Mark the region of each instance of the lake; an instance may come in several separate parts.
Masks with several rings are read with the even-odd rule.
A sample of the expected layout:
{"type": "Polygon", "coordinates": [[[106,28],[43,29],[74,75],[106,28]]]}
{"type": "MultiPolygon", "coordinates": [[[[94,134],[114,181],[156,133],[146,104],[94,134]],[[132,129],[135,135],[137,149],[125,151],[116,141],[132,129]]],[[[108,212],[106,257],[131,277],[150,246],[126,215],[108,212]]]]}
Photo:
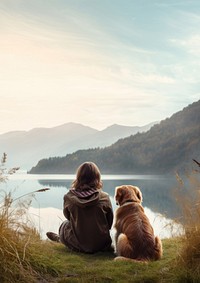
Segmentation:
{"type": "MultiPolygon", "coordinates": [[[[52,231],[57,232],[60,225],[65,219],[62,212],[63,204],[63,197],[70,187],[72,182],[75,178],[75,175],[35,175],[27,174],[24,172],[18,172],[17,174],[11,175],[6,183],[0,183],[0,190],[11,191],[14,199],[20,197],[20,200],[31,198],[32,202],[29,211],[31,219],[43,238],[46,238],[46,231],[52,231]],[[45,188],[49,188],[48,191],[32,194],[33,192],[45,188]]],[[[148,216],[156,234],[163,238],[169,237],[181,233],[181,226],[173,223],[172,219],[178,219],[180,216],[180,210],[175,200],[175,195],[177,184],[175,176],[145,175],[102,175],[103,186],[103,190],[109,194],[112,204],[114,212],[117,207],[114,200],[115,187],[124,184],[129,184],[137,186],[141,189],[143,196],[143,206],[147,215],[148,216]]]]}

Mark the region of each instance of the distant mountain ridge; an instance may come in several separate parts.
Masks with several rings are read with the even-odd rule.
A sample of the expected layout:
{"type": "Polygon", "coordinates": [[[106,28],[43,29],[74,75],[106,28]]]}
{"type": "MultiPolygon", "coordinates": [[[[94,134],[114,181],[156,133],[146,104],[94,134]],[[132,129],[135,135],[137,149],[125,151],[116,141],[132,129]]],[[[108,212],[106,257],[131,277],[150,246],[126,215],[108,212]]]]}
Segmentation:
{"type": "Polygon", "coordinates": [[[117,125],[113,125],[101,131],[95,129],[81,124],[71,122],[58,126],[50,128],[35,128],[29,131],[17,131],[9,132],[0,135],[0,143],[1,155],[4,151],[8,156],[7,166],[18,166],[22,169],[29,169],[37,163],[40,159],[58,156],[64,156],[80,149],[84,149],[108,146],[120,139],[137,133],[145,131],[155,124],[156,122],[140,127],[135,126],[131,127],[117,125]]]}
{"type": "Polygon", "coordinates": [[[102,173],[113,174],[128,173],[133,174],[137,173],[142,174],[161,174],[191,169],[192,159],[200,160],[200,100],[188,106],[173,115],[150,128],[147,132],[141,133],[119,140],[115,143],[105,148],[101,148],[84,150],[80,150],[61,158],[44,159],[39,161],[37,165],[30,170],[30,173],[74,173],[77,167],[83,162],[90,160],[97,163],[102,173]]]}

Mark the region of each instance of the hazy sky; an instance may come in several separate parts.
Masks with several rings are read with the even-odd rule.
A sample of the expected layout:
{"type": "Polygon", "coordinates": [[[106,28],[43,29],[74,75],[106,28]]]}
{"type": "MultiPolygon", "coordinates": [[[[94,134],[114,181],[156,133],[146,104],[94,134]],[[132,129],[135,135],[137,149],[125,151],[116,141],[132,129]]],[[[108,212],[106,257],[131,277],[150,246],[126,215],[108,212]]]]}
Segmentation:
{"type": "Polygon", "coordinates": [[[169,117],[174,113],[181,110],[189,104],[200,99],[200,0],[189,0],[0,0],[0,133],[16,130],[27,130],[37,127],[51,127],[70,122],[77,122],[100,130],[114,123],[133,126],[140,126],[169,117]]]}

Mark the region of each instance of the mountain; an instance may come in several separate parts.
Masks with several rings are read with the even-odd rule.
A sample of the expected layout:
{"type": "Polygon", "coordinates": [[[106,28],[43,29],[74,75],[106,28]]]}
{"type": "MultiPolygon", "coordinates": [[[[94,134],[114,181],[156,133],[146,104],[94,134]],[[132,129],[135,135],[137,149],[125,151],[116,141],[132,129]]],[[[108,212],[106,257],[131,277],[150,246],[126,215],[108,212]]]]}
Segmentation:
{"type": "Polygon", "coordinates": [[[105,147],[110,145],[122,138],[128,137],[137,133],[139,133],[144,132],[148,130],[154,125],[159,122],[153,122],[141,127],[137,126],[124,126],[116,124],[114,124],[101,131],[98,131],[84,141],[82,141],[82,143],[78,149],[83,149],[99,147],[105,147]]]}
{"type": "Polygon", "coordinates": [[[200,160],[200,100],[184,108],[183,110],[176,113],[170,117],[153,126],[148,132],[141,133],[119,140],[115,143],[105,148],[100,148],[77,151],[64,157],[47,159],[40,160],[37,165],[30,170],[30,173],[74,173],[77,168],[81,163],[89,160],[95,162],[99,167],[102,173],[121,173],[160,174],[174,172],[177,170],[182,171],[190,168],[192,163],[192,159],[200,160]]]}
{"type": "Polygon", "coordinates": [[[17,131],[5,133],[0,135],[0,143],[1,155],[4,151],[8,155],[7,166],[18,166],[22,169],[29,169],[34,165],[42,158],[47,158],[55,156],[64,156],[69,153],[71,153],[80,149],[84,149],[108,146],[120,139],[129,136],[138,132],[142,132],[150,128],[154,123],[152,123],[143,127],[130,127],[115,125],[109,127],[101,131],[76,123],[68,123],[52,128],[36,128],[29,131],[17,131]]]}
{"type": "Polygon", "coordinates": [[[9,132],[5,134],[0,135],[0,148],[2,151],[7,153],[8,157],[7,166],[18,166],[21,168],[29,168],[33,166],[40,159],[46,157],[54,156],[59,154],[59,148],[65,145],[66,149],[66,153],[71,152],[77,149],[79,145],[77,141],[79,141],[85,138],[85,136],[91,135],[97,132],[97,130],[78,124],[72,123],[68,123],[63,125],[52,128],[36,128],[29,131],[23,131],[9,132]]]}

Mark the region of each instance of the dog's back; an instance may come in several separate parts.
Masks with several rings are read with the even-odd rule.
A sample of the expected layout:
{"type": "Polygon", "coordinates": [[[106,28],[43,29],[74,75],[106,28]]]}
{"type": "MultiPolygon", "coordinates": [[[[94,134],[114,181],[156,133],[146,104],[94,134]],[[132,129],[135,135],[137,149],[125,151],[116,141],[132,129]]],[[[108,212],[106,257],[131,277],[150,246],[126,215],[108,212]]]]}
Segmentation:
{"type": "Polygon", "coordinates": [[[116,239],[117,255],[139,260],[156,260],[160,258],[162,253],[161,250],[161,241],[157,237],[155,238],[153,229],[146,215],[145,215],[143,207],[138,203],[132,202],[133,203],[128,203],[118,208],[116,212],[116,218],[115,227],[117,232],[116,239]]]}

